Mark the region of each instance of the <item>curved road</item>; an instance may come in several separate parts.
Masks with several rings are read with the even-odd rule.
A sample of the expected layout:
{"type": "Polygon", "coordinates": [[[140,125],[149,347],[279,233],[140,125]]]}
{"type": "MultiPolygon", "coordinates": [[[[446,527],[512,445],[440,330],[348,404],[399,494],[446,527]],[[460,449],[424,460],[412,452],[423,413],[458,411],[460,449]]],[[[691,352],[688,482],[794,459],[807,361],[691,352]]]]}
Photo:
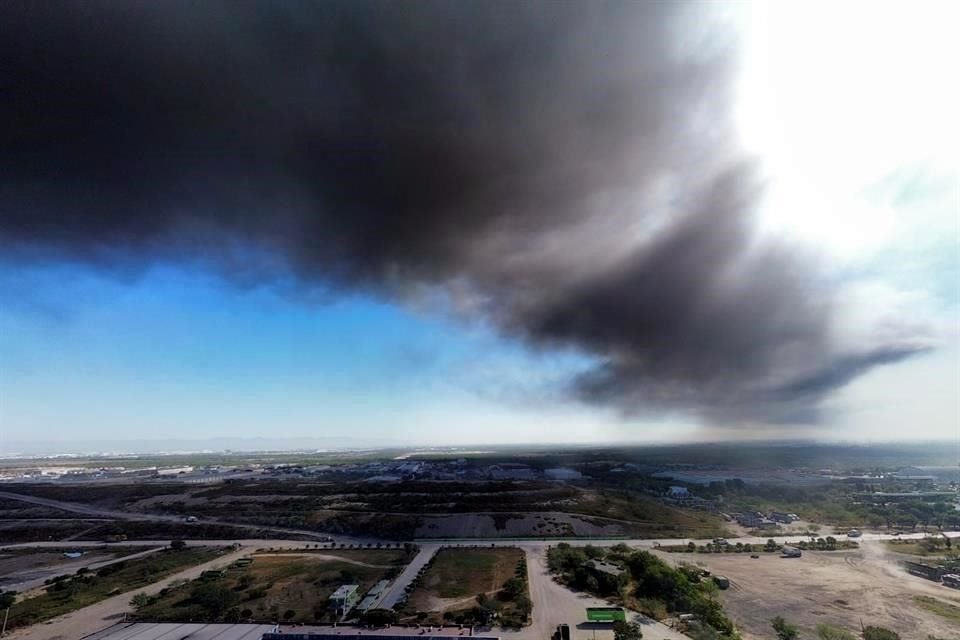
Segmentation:
{"type": "MultiPolygon", "coordinates": [[[[81,504],[49,499],[4,491],[0,491],[0,498],[14,500],[23,502],[96,517],[135,521],[146,521],[185,524],[183,516],[131,512],[107,509],[81,504]]],[[[281,534],[308,536],[323,541],[330,541],[335,538],[329,534],[306,530],[238,523],[216,519],[198,519],[196,524],[211,524],[236,527],[242,529],[268,531],[281,534]]],[[[365,542],[369,540],[339,536],[335,539],[349,542],[365,542]]],[[[376,538],[369,541],[377,542],[376,538]]]]}

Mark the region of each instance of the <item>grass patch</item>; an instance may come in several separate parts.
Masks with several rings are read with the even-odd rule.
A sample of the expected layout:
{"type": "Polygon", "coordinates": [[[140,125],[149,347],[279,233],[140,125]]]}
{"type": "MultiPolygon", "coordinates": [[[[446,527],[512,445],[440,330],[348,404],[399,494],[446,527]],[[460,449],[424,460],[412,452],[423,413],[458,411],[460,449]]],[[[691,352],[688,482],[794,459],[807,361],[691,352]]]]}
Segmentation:
{"type": "Polygon", "coordinates": [[[115,563],[94,572],[85,572],[71,576],[60,576],[49,585],[43,595],[28,598],[14,605],[10,610],[8,628],[14,628],[42,622],[63,614],[91,605],[114,595],[149,585],[184,568],[214,559],[221,552],[208,549],[196,549],[179,551],[165,550],[137,559],[115,563]]]}
{"type": "Polygon", "coordinates": [[[929,596],[914,596],[914,602],[919,606],[935,614],[960,625],[960,607],[950,604],[929,596]]]}
{"type": "Polygon", "coordinates": [[[145,621],[185,622],[196,620],[211,622],[275,622],[279,620],[291,623],[333,622],[336,617],[325,607],[330,594],[343,584],[358,584],[362,595],[378,581],[396,573],[410,556],[402,550],[321,550],[308,553],[268,553],[254,555],[252,564],[242,568],[230,568],[222,578],[200,579],[161,592],[137,608],[136,618],[145,621]],[[337,555],[344,560],[331,560],[321,555],[337,555]],[[353,564],[350,559],[365,565],[353,564]]]}
{"type": "MultiPolygon", "coordinates": [[[[499,589],[507,579],[513,575],[517,563],[522,557],[522,551],[515,549],[496,548],[498,549],[443,549],[438,552],[430,568],[423,576],[421,597],[456,598],[476,595],[499,589]]],[[[419,593],[414,592],[413,601],[419,593]]]]}
{"type": "Polygon", "coordinates": [[[503,626],[518,627],[526,623],[532,608],[528,592],[525,556],[520,549],[509,548],[440,549],[417,581],[403,613],[425,623],[455,622],[469,624],[488,624],[496,618],[503,626]]]}

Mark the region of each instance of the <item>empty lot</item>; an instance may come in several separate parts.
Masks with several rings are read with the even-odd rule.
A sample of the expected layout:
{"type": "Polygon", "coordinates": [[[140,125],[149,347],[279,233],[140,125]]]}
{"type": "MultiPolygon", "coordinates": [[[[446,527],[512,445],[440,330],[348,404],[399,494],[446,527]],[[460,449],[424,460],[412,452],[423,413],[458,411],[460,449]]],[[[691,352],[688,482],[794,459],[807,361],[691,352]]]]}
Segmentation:
{"type": "Polygon", "coordinates": [[[494,595],[515,572],[518,564],[523,558],[523,551],[515,548],[491,548],[459,549],[441,549],[435,556],[431,565],[410,597],[410,603],[417,611],[438,612],[456,608],[468,608],[473,605],[476,595],[480,593],[494,595]]]}
{"type": "Polygon", "coordinates": [[[960,638],[954,622],[918,605],[912,596],[929,596],[947,604],[960,605],[960,592],[908,574],[899,568],[896,559],[885,551],[880,543],[866,541],[859,550],[839,552],[805,552],[800,559],[784,559],[772,554],[761,554],[757,560],[746,554],[660,554],[670,562],[691,562],[731,579],[731,589],[722,592],[725,608],[742,631],[745,640],[771,638],[770,619],[781,614],[812,637],[817,623],[828,623],[856,630],[861,622],[892,628],[906,638],[924,638],[928,635],[951,639],[960,638]]]}

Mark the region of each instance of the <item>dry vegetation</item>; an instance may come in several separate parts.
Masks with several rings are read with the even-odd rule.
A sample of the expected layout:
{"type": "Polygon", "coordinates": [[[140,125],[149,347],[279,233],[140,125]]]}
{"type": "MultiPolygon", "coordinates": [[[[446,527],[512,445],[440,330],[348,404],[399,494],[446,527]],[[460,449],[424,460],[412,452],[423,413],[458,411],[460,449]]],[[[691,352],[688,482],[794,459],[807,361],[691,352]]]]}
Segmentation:
{"type": "Polygon", "coordinates": [[[525,559],[522,550],[514,548],[489,548],[461,549],[440,549],[417,583],[411,594],[405,611],[407,615],[419,614],[419,620],[430,622],[440,622],[444,620],[455,620],[478,605],[478,596],[483,595],[479,602],[489,602],[490,606],[500,610],[501,619],[512,620],[516,609],[529,599],[526,590],[525,559]],[[522,575],[521,597],[501,593],[512,585],[511,580],[522,575]]]}
{"type": "Polygon", "coordinates": [[[243,621],[266,622],[330,622],[336,620],[325,605],[331,593],[342,584],[358,584],[363,594],[379,580],[396,574],[409,558],[409,553],[403,550],[323,550],[297,552],[265,552],[254,555],[252,563],[246,567],[233,567],[220,576],[214,575],[162,591],[155,597],[146,600],[138,607],[137,616],[140,620],[182,622],[196,620],[238,622],[243,621]]]}
{"type": "Polygon", "coordinates": [[[801,637],[816,637],[816,625],[824,623],[849,629],[858,629],[860,619],[897,631],[904,638],[925,638],[930,635],[942,638],[958,638],[955,623],[908,597],[905,593],[933,599],[944,605],[960,606],[960,592],[905,573],[894,559],[887,556],[880,545],[865,543],[858,551],[805,552],[802,558],[784,559],[772,554],[761,554],[757,560],[745,554],[660,554],[671,562],[688,562],[711,570],[714,574],[728,576],[731,588],[720,592],[726,609],[746,640],[766,640],[770,637],[770,619],[780,614],[801,628],[801,637]]]}

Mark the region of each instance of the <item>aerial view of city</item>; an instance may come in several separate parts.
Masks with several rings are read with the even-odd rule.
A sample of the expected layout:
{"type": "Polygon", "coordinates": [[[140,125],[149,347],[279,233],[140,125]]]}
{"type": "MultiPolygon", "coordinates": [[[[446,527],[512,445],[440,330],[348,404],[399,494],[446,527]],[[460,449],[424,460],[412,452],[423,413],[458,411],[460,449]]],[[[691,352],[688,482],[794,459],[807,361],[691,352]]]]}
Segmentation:
{"type": "Polygon", "coordinates": [[[960,90],[954,81],[960,8],[946,1],[580,0],[101,0],[13,1],[0,8],[0,638],[17,640],[446,640],[960,640],[960,90]]]}

